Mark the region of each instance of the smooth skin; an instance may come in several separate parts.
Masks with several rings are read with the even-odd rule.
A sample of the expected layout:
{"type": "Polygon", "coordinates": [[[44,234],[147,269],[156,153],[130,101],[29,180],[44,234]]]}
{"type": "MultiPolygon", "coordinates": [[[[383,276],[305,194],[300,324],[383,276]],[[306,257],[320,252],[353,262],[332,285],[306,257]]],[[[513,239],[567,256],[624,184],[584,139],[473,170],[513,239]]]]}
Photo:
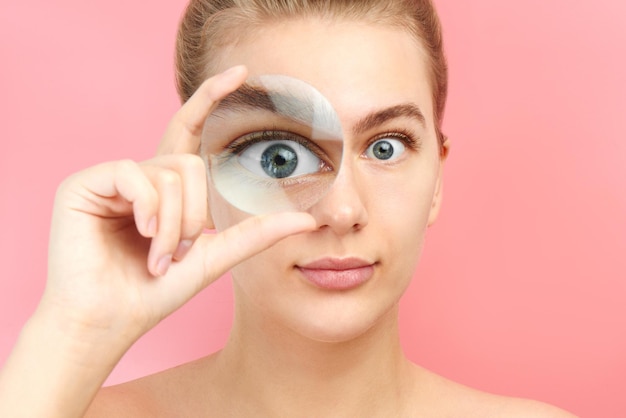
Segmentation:
{"type": "Polygon", "coordinates": [[[242,66],[207,80],[173,118],[166,131],[159,156],[146,162],[118,161],[101,164],[73,175],[61,184],[56,195],[50,240],[48,281],[43,297],[36,311],[24,328],[18,342],[0,375],[0,417],[80,417],[108,375],[127,349],[142,335],[237,263],[270,246],[286,236],[312,229],[316,225],[311,215],[294,213],[251,218],[216,235],[201,234],[208,224],[206,202],[206,176],[203,162],[199,157],[185,152],[191,144],[198,143],[202,125],[218,100],[235,89],[246,79],[247,71],[242,66]]]}
{"type": "Polygon", "coordinates": [[[419,44],[404,32],[361,23],[300,20],[276,24],[225,50],[218,60],[221,71],[242,63],[246,65],[209,79],[174,118],[164,137],[157,158],[143,163],[123,162],[107,163],[74,175],[59,188],[53,219],[48,285],[41,304],[24,331],[0,379],[0,416],[76,417],[81,415],[123,353],[144,333],[231,267],[235,292],[235,319],[230,339],[221,352],[168,371],[100,391],[86,415],[90,417],[313,417],[566,417],[571,415],[541,403],[488,395],[451,382],[410,363],[403,354],[398,337],[398,301],[410,281],[421,250],[425,231],[436,219],[442,198],[441,174],[448,144],[441,153],[435,136],[426,65],[419,44]],[[251,217],[230,206],[206,182],[200,158],[189,154],[198,149],[202,123],[219,99],[238,87],[248,72],[252,75],[275,73],[297,77],[317,87],[336,107],[345,131],[344,157],[336,182],[327,195],[306,213],[251,217]],[[322,291],[303,279],[296,267],[325,256],[362,258],[374,263],[374,276],[363,285],[347,291],[322,291]],[[408,149],[391,163],[377,160],[367,153],[374,137],[409,126],[420,139],[420,149],[408,149]],[[361,131],[356,129],[368,113],[409,101],[420,107],[427,121],[422,125],[402,116],[361,131]],[[204,224],[222,231],[213,236],[201,235],[204,224]]]}

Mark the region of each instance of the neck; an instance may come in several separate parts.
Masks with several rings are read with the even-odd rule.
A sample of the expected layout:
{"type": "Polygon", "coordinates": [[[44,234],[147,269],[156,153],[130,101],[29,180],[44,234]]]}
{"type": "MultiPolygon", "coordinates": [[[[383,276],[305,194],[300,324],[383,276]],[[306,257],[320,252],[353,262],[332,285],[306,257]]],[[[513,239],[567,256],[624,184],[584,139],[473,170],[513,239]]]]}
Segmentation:
{"type": "Polygon", "coordinates": [[[263,317],[256,312],[252,313],[237,305],[233,328],[229,341],[216,359],[224,387],[242,415],[246,415],[248,411],[242,411],[242,406],[257,416],[298,416],[302,415],[309,416],[376,416],[375,409],[380,408],[381,416],[390,416],[389,405],[401,405],[401,397],[407,390],[411,367],[400,347],[396,306],[364,333],[347,341],[329,343],[312,340],[263,317]]]}

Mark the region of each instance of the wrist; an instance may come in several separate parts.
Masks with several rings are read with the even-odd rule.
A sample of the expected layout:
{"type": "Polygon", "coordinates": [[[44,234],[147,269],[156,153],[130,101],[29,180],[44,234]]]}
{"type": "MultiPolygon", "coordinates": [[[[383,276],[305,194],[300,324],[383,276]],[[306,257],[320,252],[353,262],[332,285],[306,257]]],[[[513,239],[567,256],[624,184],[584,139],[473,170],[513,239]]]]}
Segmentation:
{"type": "Polygon", "coordinates": [[[64,354],[68,356],[68,361],[78,364],[84,363],[93,368],[96,364],[102,367],[113,367],[140,335],[128,324],[117,323],[102,317],[95,317],[56,306],[43,300],[26,324],[22,332],[27,336],[47,341],[59,350],[59,354],[64,354]]]}
{"type": "Polygon", "coordinates": [[[37,311],[26,323],[12,352],[0,374],[0,416],[24,417],[28,416],[47,417],[81,417],[105,380],[130,344],[120,344],[121,338],[113,338],[111,329],[99,329],[81,322],[72,320],[64,313],[45,309],[40,305],[37,311]]]}

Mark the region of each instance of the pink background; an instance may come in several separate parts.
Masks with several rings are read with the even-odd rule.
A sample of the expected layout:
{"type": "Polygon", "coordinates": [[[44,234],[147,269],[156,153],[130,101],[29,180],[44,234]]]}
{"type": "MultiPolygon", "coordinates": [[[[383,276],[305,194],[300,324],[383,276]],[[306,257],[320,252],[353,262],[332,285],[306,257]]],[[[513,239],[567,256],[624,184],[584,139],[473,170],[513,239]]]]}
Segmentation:
{"type": "MultiPolygon", "coordinates": [[[[420,269],[402,304],[402,334],[407,353],[415,361],[450,378],[487,391],[540,399],[589,417],[626,417],[626,114],[626,25],[626,3],[620,0],[588,2],[531,0],[521,2],[436,0],[444,25],[451,71],[450,94],[444,129],[454,143],[446,174],[446,197],[440,222],[431,229],[420,269]]],[[[45,281],[47,234],[55,187],[66,175],[100,161],[122,158],[146,159],[152,155],[166,123],[178,104],[173,85],[172,56],[176,24],[186,1],[153,2],[54,0],[0,2],[0,116],[1,120],[0,183],[0,361],[4,361],[20,329],[36,305],[45,281]]],[[[166,368],[220,348],[226,338],[231,320],[231,293],[227,278],[212,286],[146,336],[130,350],[108,381],[115,383],[166,368]]]]}

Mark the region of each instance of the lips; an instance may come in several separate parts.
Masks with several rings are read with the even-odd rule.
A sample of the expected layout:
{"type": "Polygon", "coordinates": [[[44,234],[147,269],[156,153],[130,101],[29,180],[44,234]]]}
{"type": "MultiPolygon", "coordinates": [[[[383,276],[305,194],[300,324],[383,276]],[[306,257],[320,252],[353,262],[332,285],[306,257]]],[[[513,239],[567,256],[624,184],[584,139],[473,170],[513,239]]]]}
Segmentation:
{"type": "Polygon", "coordinates": [[[370,279],[374,272],[374,263],[369,262],[358,258],[323,258],[301,266],[295,266],[306,280],[318,288],[329,290],[346,290],[355,288],[361,285],[370,279]]]}

